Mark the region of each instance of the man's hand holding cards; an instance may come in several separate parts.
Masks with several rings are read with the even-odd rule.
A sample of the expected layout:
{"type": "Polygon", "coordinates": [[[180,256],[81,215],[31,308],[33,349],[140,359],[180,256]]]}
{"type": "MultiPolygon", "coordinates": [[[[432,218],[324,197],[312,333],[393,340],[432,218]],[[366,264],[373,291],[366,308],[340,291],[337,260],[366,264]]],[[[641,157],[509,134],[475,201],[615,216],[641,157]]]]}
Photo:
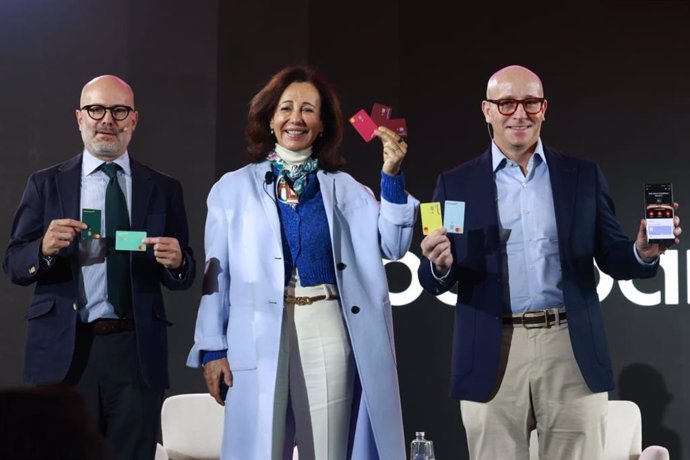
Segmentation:
{"type": "Polygon", "coordinates": [[[179,242],[176,238],[170,237],[159,237],[148,237],[144,239],[143,243],[152,247],[154,256],[157,262],[169,269],[176,270],[183,268],[185,265],[185,260],[183,256],[179,242]]]}

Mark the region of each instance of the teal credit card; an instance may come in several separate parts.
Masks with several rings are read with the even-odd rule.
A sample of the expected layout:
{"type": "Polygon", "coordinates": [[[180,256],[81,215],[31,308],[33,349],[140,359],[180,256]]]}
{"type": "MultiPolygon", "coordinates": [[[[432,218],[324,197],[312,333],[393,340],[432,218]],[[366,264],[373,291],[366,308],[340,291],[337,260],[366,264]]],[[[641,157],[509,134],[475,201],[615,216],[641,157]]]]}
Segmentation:
{"type": "Polygon", "coordinates": [[[142,241],[147,237],[147,233],[142,231],[116,231],[115,244],[115,249],[121,251],[146,251],[146,246],[142,241]]]}

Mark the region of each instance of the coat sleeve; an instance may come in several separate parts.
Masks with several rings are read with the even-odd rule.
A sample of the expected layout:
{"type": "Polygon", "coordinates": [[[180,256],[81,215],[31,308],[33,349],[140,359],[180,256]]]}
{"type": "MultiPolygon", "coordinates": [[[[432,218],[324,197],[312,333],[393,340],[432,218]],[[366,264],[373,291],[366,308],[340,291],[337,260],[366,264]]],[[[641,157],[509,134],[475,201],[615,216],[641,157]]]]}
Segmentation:
{"type": "Polygon", "coordinates": [[[595,166],[596,172],[596,238],[595,257],[599,268],[614,279],[648,278],[655,275],[659,264],[643,265],[637,260],[634,253],[634,241],[629,240],[622,230],[615,214],[614,204],[609,192],[608,185],[599,166],[595,166]]]}
{"type": "Polygon", "coordinates": [[[204,240],[206,257],[201,299],[198,312],[194,337],[194,344],[188,356],[187,365],[191,367],[199,367],[201,363],[201,351],[214,351],[228,349],[226,333],[230,307],[229,300],[229,292],[230,280],[228,254],[228,224],[223,211],[222,194],[217,183],[212,189],[207,200],[207,215],[204,240]]]}
{"type": "Polygon", "coordinates": [[[382,199],[380,205],[378,224],[380,239],[380,244],[383,257],[390,260],[396,260],[402,258],[410,248],[414,230],[414,225],[416,221],[419,201],[408,193],[406,203],[402,204],[395,204],[382,199]]]}
{"type": "Polygon", "coordinates": [[[33,174],[28,181],[18,208],[15,214],[10,239],[3,262],[3,269],[13,283],[25,286],[35,283],[43,269],[39,261],[40,247],[44,233],[43,212],[44,201],[39,192],[33,174]]]}
{"type": "Polygon", "coordinates": [[[173,185],[173,190],[168,201],[168,215],[170,216],[166,224],[166,236],[173,237],[178,240],[183,256],[186,261],[185,267],[181,270],[172,271],[161,266],[163,274],[162,279],[163,284],[171,290],[186,289],[190,287],[194,280],[196,272],[196,266],[193,252],[189,244],[189,238],[188,223],[184,203],[182,188],[179,182],[175,181],[173,185]]]}

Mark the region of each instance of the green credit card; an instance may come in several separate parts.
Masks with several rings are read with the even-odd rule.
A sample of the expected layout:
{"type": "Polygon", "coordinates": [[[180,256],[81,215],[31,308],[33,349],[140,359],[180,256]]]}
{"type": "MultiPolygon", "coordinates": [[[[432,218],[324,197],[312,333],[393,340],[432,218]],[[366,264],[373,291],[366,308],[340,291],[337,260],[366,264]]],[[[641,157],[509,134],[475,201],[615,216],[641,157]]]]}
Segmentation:
{"type": "Polygon", "coordinates": [[[88,209],[84,208],[82,211],[82,222],[87,225],[87,228],[81,232],[82,239],[87,239],[91,238],[98,239],[102,237],[101,232],[101,209],[88,209]]]}
{"type": "Polygon", "coordinates": [[[146,245],[142,241],[147,237],[147,233],[143,231],[116,231],[115,242],[115,249],[121,251],[146,251],[146,245]]]}

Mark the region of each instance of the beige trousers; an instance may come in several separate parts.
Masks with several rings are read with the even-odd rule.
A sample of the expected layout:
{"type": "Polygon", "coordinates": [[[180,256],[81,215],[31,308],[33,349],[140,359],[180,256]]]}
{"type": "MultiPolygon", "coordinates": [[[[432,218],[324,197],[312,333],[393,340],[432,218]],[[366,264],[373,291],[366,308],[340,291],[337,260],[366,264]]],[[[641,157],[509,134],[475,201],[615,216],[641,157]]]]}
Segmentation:
{"type": "Polygon", "coordinates": [[[596,460],[602,458],[604,449],[608,393],[591,393],[584,381],[573,354],[567,324],[546,328],[526,329],[522,326],[504,326],[501,349],[501,368],[506,370],[500,378],[499,388],[494,398],[485,403],[461,400],[462,419],[466,430],[470,456],[473,460],[528,460],[530,431],[536,427],[539,438],[539,459],[544,460],[596,460]]]}
{"type": "MultiPolygon", "coordinates": [[[[294,417],[296,442],[300,460],[346,460],[347,453],[355,371],[355,365],[339,301],[333,299],[318,301],[310,305],[297,305],[286,303],[283,323],[274,406],[273,445],[273,460],[282,460],[285,438],[286,416],[294,417]]],[[[296,274],[286,291],[287,295],[312,297],[324,294],[325,286],[302,287],[296,274]]],[[[337,292],[334,286],[329,286],[332,292],[337,292]]]]}

